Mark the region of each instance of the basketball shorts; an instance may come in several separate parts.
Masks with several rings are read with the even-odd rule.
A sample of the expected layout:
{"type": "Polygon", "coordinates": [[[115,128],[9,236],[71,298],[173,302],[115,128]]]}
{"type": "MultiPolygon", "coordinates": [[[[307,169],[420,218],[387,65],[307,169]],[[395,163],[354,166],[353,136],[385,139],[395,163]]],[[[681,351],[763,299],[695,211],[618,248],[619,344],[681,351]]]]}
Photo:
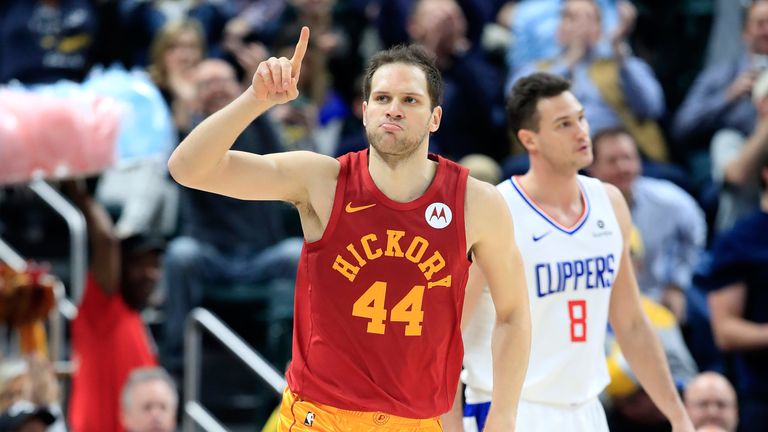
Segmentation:
{"type": "MultiPolygon", "coordinates": [[[[490,402],[484,402],[486,403],[469,404],[465,404],[463,415],[464,419],[463,423],[465,432],[479,432],[483,431],[490,406],[490,402]]],[[[521,430],[518,427],[517,430],[521,430]]]]}
{"type": "Polygon", "coordinates": [[[596,397],[576,406],[552,405],[520,400],[516,425],[517,430],[529,432],[548,432],[552,431],[565,432],[609,432],[607,421],[603,406],[596,397]]]}
{"type": "Polygon", "coordinates": [[[380,412],[365,412],[344,410],[329,406],[301,399],[287,387],[283,394],[279,417],[278,432],[421,432],[442,432],[442,428],[439,418],[423,419],[413,419],[396,416],[380,412]]]}
{"type": "MultiPolygon", "coordinates": [[[[522,400],[519,403],[515,430],[527,432],[609,432],[607,420],[602,406],[598,399],[595,398],[582,404],[573,407],[538,403],[522,400]]],[[[490,403],[480,403],[478,404],[467,404],[464,409],[464,427],[466,432],[478,432],[483,430],[490,405],[490,403]]]]}

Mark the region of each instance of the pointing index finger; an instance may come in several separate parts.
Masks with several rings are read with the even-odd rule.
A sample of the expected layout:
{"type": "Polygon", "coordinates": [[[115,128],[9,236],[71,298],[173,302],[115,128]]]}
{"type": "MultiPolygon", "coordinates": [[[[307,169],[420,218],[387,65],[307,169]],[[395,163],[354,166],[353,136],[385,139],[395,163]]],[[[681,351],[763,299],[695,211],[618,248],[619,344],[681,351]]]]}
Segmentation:
{"type": "Polygon", "coordinates": [[[293,77],[297,77],[300,73],[301,67],[302,62],[307,50],[310,31],[308,27],[304,26],[302,28],[299,40],[297,43],[294,53],[290,61],[292,67],[293,77]]]}

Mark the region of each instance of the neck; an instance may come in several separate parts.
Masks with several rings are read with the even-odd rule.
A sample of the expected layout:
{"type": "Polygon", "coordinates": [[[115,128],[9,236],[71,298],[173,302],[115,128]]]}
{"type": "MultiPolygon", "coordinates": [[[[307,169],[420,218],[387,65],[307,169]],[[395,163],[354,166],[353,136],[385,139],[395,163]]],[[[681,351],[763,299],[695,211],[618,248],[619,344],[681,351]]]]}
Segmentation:
{"type": "Polygon", "coordinates": [[[558,169],[548,166],[542,161],[531,158],[531,167],[527,173],[520,178],[522,184],[528,194],[539,203],[565,209],[581,201],[581,193],[577,177],[577,170],[566,170],[558,169]]]}
{"type": "Polygon", "coordinates": [[[760,203],[760,207],[762,211],[768,213],[768,188],[766,188],[766,190],[762,192],[760,203]]]}
{"type": "Polygon", "coordinates": [[[381,192],[394,201],[399,202],[409,202],[421,196],[427,189],[433,180],[437,167],[436,163],[427,158],[427,145],[422,145],[414,152],[405,156],[381,154],[372,147],[369,148],[369,162],[368,169],[374,182],[381,192]]]}

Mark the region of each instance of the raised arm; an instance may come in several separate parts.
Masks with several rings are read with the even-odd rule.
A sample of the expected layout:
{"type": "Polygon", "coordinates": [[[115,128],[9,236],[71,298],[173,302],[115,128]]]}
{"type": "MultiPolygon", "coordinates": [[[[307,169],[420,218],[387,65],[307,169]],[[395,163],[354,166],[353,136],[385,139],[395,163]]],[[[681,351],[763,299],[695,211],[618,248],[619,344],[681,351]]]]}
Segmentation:
{"type": "Polygon", "coordinates": [[[61,183],[62,190],[83,214],[86,222],[90,246],[90,257],[89,270],[94,278],[105,293],[110,295],[116,292],[120,281],[121,263],[120,239],[117,237],[112,220],[105,208],[90,195],[83,180],[68,180],[61,183]]]}
{"type": "Polygon", "coordinates": [[[613,285],[610,304],[609,317],[623,354],[642,385],[655,404],[671,423],[675,432],[694,432],[693,427],[677,392],[670,374],[667,360],[659,342],[651,326],[642,309],[638,288],[629,253],[629,238],[631,227],[631,216],[627,205],[618,189],[611,185],[605,185],[621,228],[624,241],[624,245],[619,270],[613,285]]]}
{"type": "Polygon", "coordinates": [[[754,80],[752,73],[746,73],[736,78],[733,73],[733,66],[729,64],[720,66],[713,66],[700,73],[689,90],[688,94],[675,115],[672,126],[672,136],[680,142],[689,139],[698,133],[712,132],[722,127],[724,114],[735,101],[751,91],[751,87],[754,80]]]}
{"type": "Polygon", "coordinates": [[[744,187],[750,183],[758,175],[760,167],[760,162],[768,152],[768,106],[764,101],[759,108],[759,116],[755,127],[743,146],[737,151],[735,157],[726,162],[723,171],[725,182],[735,187],[744,187]]]}
{"type": "Polygon", "coordinates": [[[175,180],[185,186],[242,199],[263,200],[281,200],[297,203],[308,202],[311,179],[315,179],[324,172],[333,173],[335,159],[308,152],[298,152],[261,155],[230,150],[236,139],[253,120],[275,105],[289,102],[297,97],[302,61],[306,53],[309,39],[309,29],[304,27],[291,59],[273,57],[260,63],[253,77],[252,85],[234,101],[206,119],[193,130],[174,151],[168,163],[169,171],[175,180]]]}
{"type": "Polygon", "coordinates": [[[513,223],[505,202],[495,187],[470,178],[467,191],[468,225],[472,251],[478,266],[488,282],[496,313],[496,320],[492,336],[493,376],[493,388],[491,406],[486,425],[485,431],[514,431],[517,408],[528,363],[530,348],[531,327],[529,305],[522,259],[515,242],[513,223]]]}

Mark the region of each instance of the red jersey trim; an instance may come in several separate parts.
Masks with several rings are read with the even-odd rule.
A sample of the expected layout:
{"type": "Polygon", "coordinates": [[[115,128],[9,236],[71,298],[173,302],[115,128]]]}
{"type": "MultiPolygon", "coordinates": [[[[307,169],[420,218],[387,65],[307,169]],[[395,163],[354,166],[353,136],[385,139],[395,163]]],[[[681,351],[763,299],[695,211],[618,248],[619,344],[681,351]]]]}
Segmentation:
{"type": "Polygon", "coordinates": [[[340,165],[333,201],[331,214],[327,225],[320,239],[313,242],[305,242],[306,250],[314,250],[323,247],[329,240],[333,234],[338,224],[343,207],[343,199],[346,190],[347,180],[349,177],[351,161],[348,154],[338,158],[340,165]]]}
{"type": "MultiPolygon", "coordinates": [[[[351,154],[345,154],[337,159],[340,165],[333,201],[331,214],[327,225],[320,239],[314,242],[308,242],[305,240],[299,265],[305,267],[303,270],[299,269],[298,274],[310,275],[309,266],[309,260],[308,255],[310,251],[321,250],[331,239],[341,218],[341,214],[344,205],[343,200],[350,175],[351,154]]],[[[306,361],[308,362],[311,355],[310,347],[315,325],[312,315],[310,313],[309,326],[308,332],[310,336],[306,339],[306,346],[301,348],[307,353],[307,357],[306,361]]],[[[305,382],[307,369],[303,367],[297,377],[301,389],[305,388],[305,382]]],[[[311,301],[310,293],[312,289],[312,282],[308,281],[308,297],[307,301],[311,301]]],[[[295,393],[297,389],[291,388],[295,393]]],[[[300,313],[296,309],[295,314],[300,313]]]]}
{"type": "MultiPolygon", "coordinates": [[[[307,353],[307,357],[305,361],[308,363],[311,355],[310,347],[315,328],[314,317],[309,313],[309,327],[308,331],[310,336],[306,340],[305,346],[301,347],[302,351],[307,353]]],[[[308,254],[309,244],[305,242],[305,246],[302,250],[299,263],[304,269],[298,269],[297,274],[299,275],[304,274],[309,275],[309,261],[308,254]]],[[[307,367],[301,368],[297,379],[300,383],[300,389],[306,388],[305,384],[307,367]]],[[[307,301],[311,302],[311,282],[307,282],[310,284],[307,290],[307,301]]],[[[296,305],[296,301],[294,298],[294,316],[298,316],[300,312],[296,305]]],[[[292,335],[292,355],[294,351],[294,346],[293,341],[297,341],[296,345],[301,343],[292,335]]],[[[293,367],[289,367],[286,376],[287,380],[291,379],[287,376],[292,374],[293,367]]],[[[297,389],[291,388],[290,382],[287,387],[298,396],[297,389]]],[[[297,320],[294,319],[294,334],[296,331],[297,320]]],[[[294,288],[294,296],[296,296],[296,290],[299,288],[297,284],[294,288]]],[[[293,414],[293,406],[296,401],[295,397],[291,407],[291,411],[293,414]]],[[[322,238],[313,244],[323,241],[325,234],[322,238]]],[[[294,415],[294,424],[295,422],[295,413],[294,415]]],[[[310,304],[311,311],[311,303],[310,304]]]]}
{"type": "MultiPolygon", "coordinates": [[[[464,277],[459,286],[464,287],[455,291],[457,297],[457,304],[463,305],[471,262],[468,257],[465,217],[466,203],[466,193],[468,182],[469,170],[458,165],[458,173],[456,181],[456,206],[461,205],[462,209],[456,209],[456,217],[455,221],[459,247],[464,257],[463,261],[464,267],[463,271],[464,277]]],[[[445,388],[445,398],[449,399],[455,397],[450,392],[452,388],[452,382],[447,382],[445,388]]],[[[463,309],[460,305],[457,309],[457,320],[461,323],[463,309]]],[[[449,366],[450,357],[446,357],[443,369],[447,370],[449,366]]],[[[463,336],[460,332],[459,337],[462,342],[459,348],[463,351],[463,336]]]]}
{"type": "Polygon", "coordinates": [[[466,169],[460,169],[457,180],[456,195],[456,204],[463,206],[461,209],[457,209],[456,221],[456,226],[460,248],[466,258],[468,253],[467,244],[465,220],[466,201],[466,192],[468,181],[468,175],[469,171],[466,169]]]}

